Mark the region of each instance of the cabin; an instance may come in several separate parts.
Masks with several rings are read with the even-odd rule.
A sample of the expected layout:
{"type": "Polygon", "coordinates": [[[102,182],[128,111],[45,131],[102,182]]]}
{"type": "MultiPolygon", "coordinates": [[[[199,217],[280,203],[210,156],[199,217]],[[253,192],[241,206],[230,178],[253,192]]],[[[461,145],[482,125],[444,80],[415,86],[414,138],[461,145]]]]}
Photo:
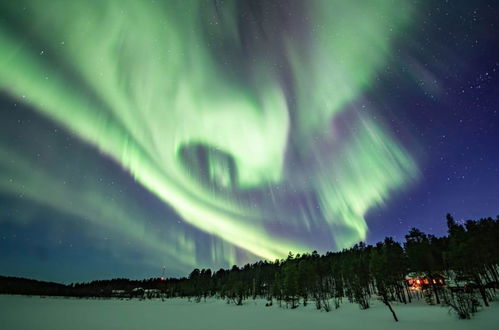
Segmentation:
{"type": "Polygon", "coordinates": [[[446,285],[444,276],[440,274],[434,274],[430,277],[426,276],[420,276],[412,273],[406,276],[406,282],[410,290],[418,290],[425,289],[431,286],[436,286],[441,287],[446,285]]]}
{"type": "Polygon", "coordinates": [[[121,298],[128,297],[128,295],[125,290],[120,290],[114,289],[116,290],[112,290],[111,295],[113,297],[121,298]]]}

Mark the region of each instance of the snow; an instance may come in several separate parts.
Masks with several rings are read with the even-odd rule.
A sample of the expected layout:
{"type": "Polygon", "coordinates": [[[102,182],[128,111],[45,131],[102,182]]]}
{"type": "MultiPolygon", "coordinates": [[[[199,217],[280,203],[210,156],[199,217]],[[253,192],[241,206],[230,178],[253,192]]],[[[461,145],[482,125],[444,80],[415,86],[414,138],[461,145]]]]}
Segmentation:
{"type": "Polygon", "coordinates": [[[245,330],[256,329],[260,330],[264,329],[309,330],[331,329],[388,330],[392,329],[415,330],[457,330],[466,329],[495,330],[499,328],[499,302],[495,302],[488,308],[481,308],[473,320],[458,320],[456,316],[449,313],[447,307],[431,306],[420,303],[404,305],[394,303],[394,308],[400,320],[398,323],[394,322],[389,310],[379,302],[374,301],[372,308],[360,311],[357,305],[345,303],[338,309],[328,313],[315,310],[313,304],[292,310],[278,307],[276,303],[271,307],[265,307],[265,300],[246,300],[243,306],[228,305],[225,301],[213,299],[198,303],[189,302],[185,299],[151,300],[128,300],[110,299],[104,300],[16,296],[0,295],[0,328],[9,330],[42,329],[60,330],[65,329],[166,329],[171,330],[190,329],[245,330]]]}

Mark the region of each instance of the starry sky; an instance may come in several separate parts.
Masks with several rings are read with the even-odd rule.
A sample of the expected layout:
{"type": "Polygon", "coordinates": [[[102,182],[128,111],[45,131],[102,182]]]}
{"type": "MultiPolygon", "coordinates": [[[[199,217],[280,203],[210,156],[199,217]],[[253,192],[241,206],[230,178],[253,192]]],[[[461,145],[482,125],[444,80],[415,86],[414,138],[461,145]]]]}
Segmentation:
{"type": "Polygon", "coordinates": [[[408,1],[380,0],[351,2],[336,0],[290,1],[166,1],[0,0],[0,274],[66,282],[119,277],[141,278],[165,276],[184,276],[195,267],[216,269],[263,259],[274,260],[293,253],[335,251],[363,241],[373,244],[388,235],[400,241],[412,226],[434,235],[445,235],[445,213],[452,212],[457,220],[499,215],[499,5],[491,1],[408,1]]]}

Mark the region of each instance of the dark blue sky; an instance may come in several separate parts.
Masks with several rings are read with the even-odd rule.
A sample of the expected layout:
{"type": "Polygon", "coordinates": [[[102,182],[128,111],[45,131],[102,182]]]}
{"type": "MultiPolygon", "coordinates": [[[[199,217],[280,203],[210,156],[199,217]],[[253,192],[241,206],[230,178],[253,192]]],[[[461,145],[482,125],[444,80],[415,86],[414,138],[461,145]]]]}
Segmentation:
{"type": "Polygon", "coordinates": [[[371,227],[370,241],[374,242],[386,235],[392,235],[401,241],[409,228],[415,226],[435,235],[442,235],[446,232],[445,214],[450,212],[459,220],[475,219],[488,216],[495,217],[499,211],[499,41],[497,35],[499,25],[497,4],[490,2],[448,2],[427,3],[426,13],[416,28],[419,42],[413,43],[406,49],[400,48],[401,55],[407,58],[407,65],[401,69],[409,73],[416,57],[422,70],[420,78],[413,80],[400,79],[400,71],[389,73],[381,86],[386,94],[393,95],[385,109],[392,112],[403,108],[403,115],[397,116],[397,126],[401,131],[410,130],[416,138],[424,155],[421,165],[422,175],[414,185],[390,201],[387,208],[373,210],[368,217],[368,221],[381,222],[385,219],[392,219],[383,226],[371,227]]]}

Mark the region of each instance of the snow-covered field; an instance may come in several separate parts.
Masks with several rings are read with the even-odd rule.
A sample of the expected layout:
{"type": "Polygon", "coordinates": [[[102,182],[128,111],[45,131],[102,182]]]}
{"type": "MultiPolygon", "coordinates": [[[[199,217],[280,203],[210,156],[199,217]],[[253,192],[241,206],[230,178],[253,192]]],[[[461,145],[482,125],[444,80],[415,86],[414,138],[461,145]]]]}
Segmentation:
{"type": "Polygon", "coordinates": [[[267,329],[306,330],[333,329],[344,330],[351,329],[388,330],[392,329],[415,330],[453,330],[466,329],[495,330],[499,329],[499,302],[495,302],[488,308],[480,309],[473,320],[459,321],[455,315],[450,315],[447,308],[422,304],[394,305],[395,310],[401,322],[394,322],[388,309],[379,302],[374,302],[372,308],[362,311],[356,305],[345,303],[338,309],[328,313],[316,311],[311,304],[306,308],[300,307],[294,310],[284,309],[277,306],[265,307],[265,302],[261,300],[246,300],[244,306],[227,305],[224,301],[214,299],[199,303],[190,302],[180,299],[162,300],[99,300],[29,297],[0,295],[0,328],[6,330],[29,329],[48,329],[52,330],[69,329],[73,330],[84,329],[163,329],[171,330],[182,329],[209,329],[226,330],[267,329]]]}

